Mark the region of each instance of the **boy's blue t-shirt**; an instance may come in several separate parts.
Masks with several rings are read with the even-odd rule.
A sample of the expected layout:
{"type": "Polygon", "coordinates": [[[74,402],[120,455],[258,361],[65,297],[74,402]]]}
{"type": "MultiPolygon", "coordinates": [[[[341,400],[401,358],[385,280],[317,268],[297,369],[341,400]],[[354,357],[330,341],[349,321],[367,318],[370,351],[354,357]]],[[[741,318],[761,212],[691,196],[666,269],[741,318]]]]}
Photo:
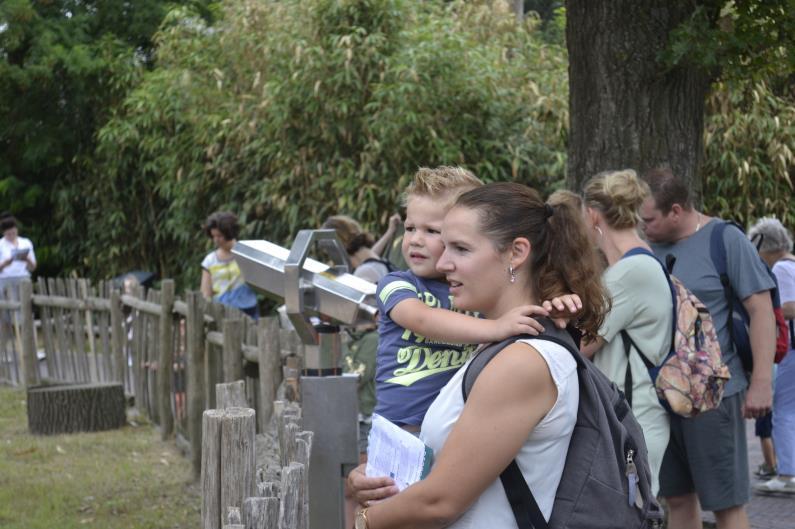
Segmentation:
{"type": "Polygon", "coordinates": [[[390,312],[400,301],[412,298],[419,299],[430,307],[452,310],[452,300],[447,283],[439,280],[419,278],[409,271],[391,272],[378,282],[377,299],[379,311],[379,341],[376,363],[376,413],[399,425],[420,425],[427,410],[442,388],[465,362],[476,348],[476,344],[464,345],[435,342],[402,327],[391,319],[390,312]]]}

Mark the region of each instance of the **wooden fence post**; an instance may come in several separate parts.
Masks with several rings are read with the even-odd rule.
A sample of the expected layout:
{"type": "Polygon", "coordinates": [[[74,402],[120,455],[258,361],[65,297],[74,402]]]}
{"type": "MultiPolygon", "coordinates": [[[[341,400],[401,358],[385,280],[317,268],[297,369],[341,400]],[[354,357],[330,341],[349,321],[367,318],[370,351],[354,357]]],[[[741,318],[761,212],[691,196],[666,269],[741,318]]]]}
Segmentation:
{"type": "Polygon", "coordinates": [[[187,291],[186,296],[187,311],[186,322],[186,385],[188,417],[188,426],[187,431],[191,447],[191,459],[194,478],[199,478],[201,470],[202,432],[202,414],[204,410],[205,399],[204,372],[204,356],[205,352],[204,335],[203,300],[199,292],[187,291]]]}
{"type": "Polygon", "coordinates": [[[258,364],[260,392],[260,406],[259,423],[261,432],[266,432],[273,413],[273,402],[282,379],[281,360],[281,353],[279,341],[279,321],[277,317],[260,318],[257,331],[259,358],[258,364]]]}
{"type": "Polygon", "coordinates": [[[280,528],[286,528],[307,529],[303,523],[304,499],[304,494],[307,487],[305,484],[306,477],[304,465],[294,462],[282,468],[280,515],[280,528]]]}
{"type": "MultiPolygon", "coordinates": [[[[88,341],[88,350],[86,354],[86,364],[88,372],[88,380],[92,382],[99,381],[101,377],[98,366],[98,359],[94,329],[94,317],[91,309],[87,307],[84,313],[80,315],[81,321],[81,332],[85,332],[85,336],[88,341]],[[83,317],[85,317],[85,324],[83,324],[83,317]]],[[[77,289],[78,299],[87,300],[89,296],[89,291],[87,279],[81,278],[77,280],[77,289]]]]}
{"type": "Polygon", "coordinates": [[[224,337],[223,356],[223,382],[232,382],[243,378],[243,354],[242,350],[243,328],[243,322],[240,318],[232,319],[224,318],[222,328],[224,337]]]}
{"type": "Polygon", "coordinates": [[[221,500],[222,512],[231,507],[241,508],[245,499],[255,495],[255,468],[256,464],[255,433],[256,427],[254,410],[249,408],[227,408],[222,419],[221,434],[221,500]]]}
{"type": "Polygon", "coordinates": [[[20,284],[21,342],[22,356],[21,360],[22,372],[21,379],[24,387],[30,387],[38,384],[39,379],[38,366],[38,361],[36,350],[34,332],[34,318],[32,308],[32,285],[31,281],[26,279],[20,284]]]}
{"type": "Polygon", "coordinates": [[[161,439],[166,440],[174,431],[174,416],[171,409],[172,389],[173,383],[172,379],[174,354],[172,337],[173,329],[173,317],[172,313],[175,294],[174,280],[166,279],[161,282],[161,295],[160,304],[161,308],[159,332],[158,378],[157,376],[160,424],[161,428],[161,439]]]}
{"type": "Polygon", "coordinates": [[[232,382],[216,384],[216,409],[235,408],[247,408],[248,404],[246,399],[245,384],[245,380],[239,380],[232,382]]]}
{"type": "Polygon", "coordinates": [[[224,414],[224,410],[207,410],[203,412],[202,427],[201,482],[202,503],[201,507],[202,529],[220,529],[221,525],[221,435],[222,421],[224,414]]]}
{"type": "Polygon", "coordinates": [[[279,501],[277,497],[252,497],[244,500],[243,511],[243,518],[246,529],[278,529],[279,505],[279,501]]]}
{"type": "Polygon", "coordinates": [[[121,296],[119,290],[113,289],[110,294],[111,310],[111,340],[112,354],[114,361],[114,367],[113,378],[124,385],[125,377],[126,362],[124,345],[125,341],[125,336],[121,296]]]}

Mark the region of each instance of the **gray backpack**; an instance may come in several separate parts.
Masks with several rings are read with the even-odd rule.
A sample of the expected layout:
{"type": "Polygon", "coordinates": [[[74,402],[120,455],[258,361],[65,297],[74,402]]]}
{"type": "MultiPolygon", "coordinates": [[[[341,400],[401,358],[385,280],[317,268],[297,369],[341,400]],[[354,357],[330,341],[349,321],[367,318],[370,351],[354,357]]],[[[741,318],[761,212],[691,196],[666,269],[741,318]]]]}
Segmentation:
{"type": "Polygon", "coordinates": [[[557,490],[549,523],[545,520],[515,460],[499,475],[519,528],[551,529],[649,529],[662,527],[662,510],[651,492],[651,477],[643,434],[621,391],[600,372],[591,362],[584,359],[567,331],[558,329],[550,320],[539,319],[547,330],[540,336],[516,336],[488,346],[476,354],[464,374],[462,390],[465,401],[478,375],[490,360],[506,347],[518,340],[528,338],[548,340],[566,348],[576,361],[579,380],[579,408],[561,480],[557,490]]]}

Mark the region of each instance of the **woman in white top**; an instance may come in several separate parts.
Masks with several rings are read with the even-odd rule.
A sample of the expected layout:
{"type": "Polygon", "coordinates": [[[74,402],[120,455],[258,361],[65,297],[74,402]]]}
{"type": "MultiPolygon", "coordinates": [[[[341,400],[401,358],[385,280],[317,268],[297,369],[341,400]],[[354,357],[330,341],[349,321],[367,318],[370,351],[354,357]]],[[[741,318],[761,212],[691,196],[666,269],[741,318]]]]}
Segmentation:
{"type": "Polygon", "coordinates": [[[245,282],[231,251],[235,244],[240,230],[237,216],[230,212],[215,212],[208,217],[204,226],[204,230],[207,236],[212,239],[216,249],[206,255],[201,264],[202,268],[202,275],[200,289],[205,299],[212,300],[238,309],[255,319],[259,317],[256,294],[245,282]]]}
{"type": "MultiPolygon", "coordinates": [[[[502,350],[480,373],[465,404],[460,389],[465,366],[448,382],[430,408],[422,425],[421,438],[434,450],[435,462],[428,477],[385,501],[372,504],[357,515],[356,529],[456,527],[499,529],[517,527],[499,478],[501,471],[515,458],[546,519],[550,516],[577,413],[579,389],[575,363],[568,350],[547,341],[531,339],[518,341],[502,350]]],[[[478,312],[493,320],[511,309],[573,291],[583,300],[578,322],[587,336],[595,337],[608,303],[599,277],[598,262],[587,237],[580,212],[566,204],[553,206],[544,203],[535,191],[517,183],[492,183],[463,194],[445,218],[442,235],[446,248],[436,267],[445,273],[457,308],[478,312]]],[[[359,500],[374,499],[393,493],[388,478],[369,478],[352,473],[351,480],[369,480],[368,487],[357,487],[359,500]]]]}
{"type": "Polygon", "coordinates": [[[776,218],[761,218],[749,231],[749,236],[756,245],[761,256],[772,269],[777,278],[782,312],[790,328],[790,350],[777,366],[775,377],[772,416],[773,425],[772,436],[777,466],[777,475],[770,480],[754,485],[755,490],[762,492],[777,492],[795,495],[795,256],[792,251],[793,247],[793,240],[787,229],[776,218]]]}
{"type": "Polygon", "coordinates": [[[604,281],[612,299],[612,306],[599,331],[597,339],[584,346],[583,351],[586,356],[592,357],[595,365],[623,391],[628,364],[623,332],[629,336],[629,361],[632,377],[631,399],[633,412],[642,428],[647,445],[652,478],[652,491],[656,496],[659,486],[659,472],[669,439],[670,423],[668,414],[658,400],[654,386],[647,369],[636,348],[654,365],[659,365],[670,351],[673,328],[673,304],[671,290],[661,263],[651,255],[643,253],[627,256],[627,252],[640,248],[651,254],[651,249],[638,233],[639,214],[638,209],[649,193],[649,187],[631,170],[600,173],[588,181],[583,189],[584,214],[593,243],[602,251],[609,265],[604,274],[604,281]]]}
{"type": "Polygon", "coordinates": [[[16,284],[24,278],[29,278],[31,273],[36,267],[36,259],[32,243],[29,239],[18,236],[18,228],[16,219],[10,215],[0,216],[0,230],[3,234],[0,244],[0,284],[16,284]]]}

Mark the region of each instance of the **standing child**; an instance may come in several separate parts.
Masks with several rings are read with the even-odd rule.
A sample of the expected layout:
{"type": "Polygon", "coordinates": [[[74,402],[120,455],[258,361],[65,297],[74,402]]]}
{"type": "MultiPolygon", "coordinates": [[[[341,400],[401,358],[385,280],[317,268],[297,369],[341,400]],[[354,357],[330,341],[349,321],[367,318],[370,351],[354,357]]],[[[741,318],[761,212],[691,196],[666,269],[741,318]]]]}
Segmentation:
{"type": "MultiPolygon", "coordinates": [[[[410,270],[390,273],[379,282],[377,292],[379,315],[379,342],[376,361],[376,413],[410,431],[418,431],[427,410],[443,386],[467,360],[477,344],[501,340],[510,336],[526,333],[536,335],[543,329],[529,314],[547,314],[541,307],[527,305],[518,307],[496,320],[486,320],[462,313],[454,308],[448,284],[435,266],[445,248],[441,238],[441,229],[444,217],[459,195],[483,184],[471,172],[462,168],[442,166],[434,169],[420,168],[405,194],[406,216],[402,252],[410,270]]],[[[570,309],[577,310],[569,299],[570,309]]]]}

